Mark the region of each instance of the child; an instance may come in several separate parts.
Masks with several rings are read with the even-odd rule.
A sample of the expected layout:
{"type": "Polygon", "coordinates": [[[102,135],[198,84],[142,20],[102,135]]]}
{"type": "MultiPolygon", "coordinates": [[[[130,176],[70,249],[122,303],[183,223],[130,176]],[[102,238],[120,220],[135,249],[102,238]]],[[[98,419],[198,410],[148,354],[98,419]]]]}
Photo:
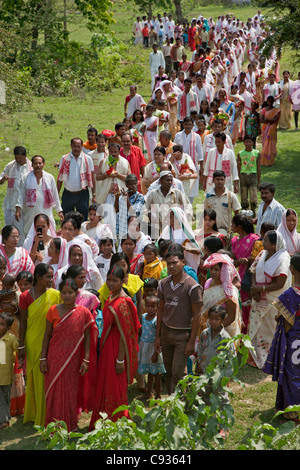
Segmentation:
{"type": "Polygon", "coordinates": [[[21,292],[21,293],[25,291],[30,289],[33,285],[33,275],[31,272],[27,271],[22,271],[17,274],[16,281],[21,292]]]}
{"type": "Polygon", "coordinates": [[[149,31],[148,24],[146,23],[143,28],[142,31],[143,39],[143,43],[144,47],[148,48],[149,44],[149,31]]]}
{"type": "Polygon", "coordinates": [[[251,101],[251,109],[250,113],[245,116],[245,134],[251,136],[253,143],[253,147],[255,150],[256,146],[256,141],[257,137],[261,134],[260,121],[260,115],[257,110],[259,108],[259,104],[255,101],[251,101]]]}
{"type": "Polygon", "coordinates": [[[164,29],[164,25],[162,24],[161,23],[158,34],[159,43],[159,47],[162,48],[164,40],[164,34],[165,36],[164,29]]]}
{"type": "Polygon", "coordinates": [[[160,279],[161,272],[163,268],[163,265],[158,256],[158,249],[154,243],[149,243],[151,244],[146,245],[144,249],[144,254],[145,264],[143,269],[143,273],[141,277],[143,279],[145,279],[151,277],[156,279],[160,279]]]}
{"type": "Polygon", "coordinates": [[[101,275],[104,284],[105,281],[106,282],[107,273],[109,269],[110,265],[111,258],[113,253],[113,240],[109,237],[105,237],[100,240],[99,245],[100,253],[96,259],[95,260],[96,265],[101,275]]]}
{"type": "Polygon", "coordinates": [[[146,398],[153,396],[153,383],[155,378],[155,399],[161,399],[161,375],[166,372],[163,364],[162,353],[155,352],[154,345],[156,335],[157,313],[159,298],[154,295],[146,296],[145,303],[147,313],[142,315],[142,333],[140,338],[138,360],[139,361],[138,368],[138,374],[142,375],[147,373],[148,375],[146,398]]]}
{"type": "Polygon", "coordinates": [[[220,341],[224,339],[229,339],[230,335],[226,331],[223,326],[223,322],[225,318],[226,314],[226,309],[220,305],[217,305],[210,308],[208,312],[208,319],[209,327],[203,330],[200,336],[199,341],[197,354],[198,366],[198,370],[200,374],[203,374],[210,363],[211,359],[218,354],[217,348],[218,349],[220,341]]]}
{"type": "Polygon", "coordinates": [[[18,300],[16,282],[16,276],[11,273],[7,273],[3,278],[1,282],[2,282],[2,288],[0,291],[0,300],[1,304],[5,304],[6,303],[16,308],[17,311],[18,307],[18,300]]]}
{"type": "MultiPolygon", "coordinates": [[[[283,411],[290,406],[299,405],[300,401],[299,385],[300,371],[298,356],[298,350],[300,326],[300,254],[295,254],[291,257],[290,270],[293,277],[293,285],[282,293],[273,304],[277,311],[275,318],[277,325],[268,357],[262,370],[267,374],[272,375],[272,380],[278,382],[275,407],[277,412],[283,411]]],[[[295,421],[299,424],[299,411],[288,411],[283,414],[284,418],[295,421]]]]}
{"type": "Polygon", "coordinates": [[[241,203],[242,209],[249,209],[248,191],[249,193],[250,207],[253,212],[253,217],[255,217],[257,205],[257,189],[260,184],[261,173],[260,156],[259,150],[253,149],[253,142],[251,137],[247,133],[244,138],[244,143],[245,149],[239,152],[237,158],[237,163],[240,182],[241,203]]]}
{"type": "Polygon", "coordinates": [[[206,123],[204,118],[202,119],[198,119],[197,122],[197,128],[196,133],[200,135],[202,144],[203,146],[205,136],[209,134],[211,132],[207,129],[206,128],[206,123]]]}
{"type": "Polygon", "coordinates": [[[144,300],[147,296],[152,295],[157,295],[158,283],[158,279],[152,278],[146,278],[145,280],[144,278],[143,294],[144,300]]]}
{"type": "MultiPolygon", "coordinates": [[[[208,317],[209,327],[203,330],[200,336],[197,353],[198,371],[200,374],[204,374],[211,361],[218,353],[218,347],[220,346],[220,342],[225,339],[230,339],[230,335],[225,330],[223,326],[223,322],[226,316],[226,309],[220,305],[217,305],[210,308],[208,312],[208,317]]],[[[209,382],[203,393],[203,400],[208,406],[210,403],[210,396],[212,392],[212,387],[209,382]]],[[[228,392],[219,392],[219,395],[222,399],[222,404],[224,405],[229,404],[228,392]]],[[[235,353],[234,347],[233,343],[227,353],[234,355],[235,353]]],[[[220,429],[220,435],[225,438],[225,433],[224,429],[220,429]]]]}
{"type": "Polygon", "coordinates": [[[0,429],[8,427],[11,416],[10,411],[11,391],[14,373],[14,367],[16,354],[19,344],[17,337],[8,332],[14,321],[14,316],[4,312],[0,312],[0,429]]]}
{"type": "Polygon", "coordinates": [[[152,47],[154,43],[158,42],[157,41],[157,34],[154,28],[155,27],[151,25],[150,27],[149,36],[150,46],[152,47]]]}

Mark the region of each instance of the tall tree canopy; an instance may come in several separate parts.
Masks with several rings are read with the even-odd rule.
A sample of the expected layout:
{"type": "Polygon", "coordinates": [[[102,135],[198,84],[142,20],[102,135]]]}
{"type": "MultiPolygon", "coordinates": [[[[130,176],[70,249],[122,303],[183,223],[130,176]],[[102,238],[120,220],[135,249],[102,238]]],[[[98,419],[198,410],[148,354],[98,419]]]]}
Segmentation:
{"type": "Polygon", "coordinates": [[[265,17],[266,22],[269,26],[270,30],[264,42],[264,50],[267,55],[274,46],[279,53],[279,54],[284,47],[291,47],[297,61],[300,61],[300,0],[257,0],[257,5],[261,8],[265,9],[268,13],[265,17]]]}

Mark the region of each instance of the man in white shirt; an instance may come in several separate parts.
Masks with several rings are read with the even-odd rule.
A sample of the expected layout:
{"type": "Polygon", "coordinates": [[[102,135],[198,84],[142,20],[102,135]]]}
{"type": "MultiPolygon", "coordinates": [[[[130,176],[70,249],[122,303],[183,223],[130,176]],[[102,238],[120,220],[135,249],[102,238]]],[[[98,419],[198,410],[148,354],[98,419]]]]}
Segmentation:
{"type": "Polygon", "coordinates": [[[172,20],[172,15],[169,15],[168,19],[165,24],[165,30],[167,37],[171,38],[170,39],[170,42],[173,43],[174,41],[174,37],[175,23],[173,19],[172,20]]]}
{"type": "MultiPolygon", "coordinates": [[[[218,133],[223,132],[224,126],[223,122],[221,119],[217,119],[213,121],[212,126],[212,133],[208,134],[204,139],[203,146],[203,151],[204,161],[205,163],[209,150],[216,147],[215,140],[215,135],[218,133]]],[[[228,134],[225,134],[226,136],[225,146],[233,151],[234,151],[234,149],[231,138],[228,134]]]]}
{"type": "Polygon", "coordinates": [[[14,225],[18,230],[20,235],[19,246],[22,246],[23,240],[23,217],[22,213],[18,222],[15,218],[16,206],[19,197],[20,181],[24,175],[27,175],[32,169],[32,164],[27,158],[26,148],[22,146],[18,146],[14,148],[14,160],[8,163],[3,170],[0,176],[0,185],[4,184],[7,180],[8,184],[2,207],[4,214],[5,225],[14,225]]]}
{"type": "MultiPolygon", "coordinates": [[[[158,239],[164,227],[168,222],[168,215],[171,208],[175,206],[181,207],[185,212],[190,222],[192,221],[193,213],[193,209],[191,204],[185,194],[185,193],[173,188],[173,175],[171,171],[160,172],[160,188],[152,190],[147,198],[145,206],[145,211],[151,224],[151,239],[158,239]]],[[[144,233],[146,233],[144,229],[144,233]]]]}
{"type": "Polygon", "coordinates": [[[166,43],[162,46],[162,50],[165,62],[165,71],[168,76],[171,74],[172,68],[172,64],[171,53],[172,45],[170,41],[170,38],[166,37],[166,43]]]}
{"type": "Polygon", "coordinates": [[[191,116],[191,111],[199,112],[199,102],[197,94],[191,90],[192,84],[192,80],[188,78],[184,80],[184,90],[178,94],[177,101],[177,118],[180,123],[183,129],[183,122],[185,118],[191,116]]]}
{"type": "Polygon", "coordinates": [[[228,190],[238,193],[239,189],[239,180],[237,164],[235,155],[233,151],[225,146],[226,136],[224,133],[217,133],[215,137],[215,143],[216,147],[209,150],[206,161],[205,162],[203,176],[203,191],[208,192],[214,188],[213,175],[214,171],[221,170],[225,172],[226,176],[226,180],[225,184],[228,190]]]}
{"type": "Polygon", "coordinates": [[[153,44],[153,52],[150,53],[149,58],[150,63],[151,83],[151,89],[152,91],[154,86],[155,80],[155,75],[158,74],[158,70],[161,65],[165,68],[165,61],[164,57],[163,52],[158,50],[158,46],[157,44],[153,44]]]}
{"type": "Polygon", "coordinates": [[[207,193],[204,202],[204,209],[211,209],[215,210],[216,214],[216,223],[219,231],[226,235],[231,229],[232,214],[236,215],[240,210],[241,206],[237,197],[234,193],[228,190],[225,185],[226,178],[226,174],[221,170],[216,170],[213,174],[213,187],[211,191],[207,193]]]}
{"type": "Polygon", "coordinates": [[[186,117],[183,122],[183,131],[178,132],[175,136],[174,143],[182,145],[183,149],[183,153],[187,154],[191,157],[196,169],[198,176],[198,178],[195,183],[189,197],[191,202],[192,202],[194,198],[198,196],[199,192],[199,186],[202,182],[203,170],[203,161],[202,144],[200,135],[193,131],[193,123],[192,118],[186,117]]]}
{"type": "Polygon", "coordinates": [[[274,198],[276,189],[275,185],[271,183],[264,182],[260,184],[259,190],[261,194],[261,199],[262,201],[259,206],[257,211],[256,218],[253,222],[256,226],[256,233],[260,235],[261,225],[265,222],[269,222],[273,224],[276,230],[280,224],[282,220],[282,215],[286,209],[274,198]]]}
{"type": "Polygon", "coordinates": [[[133,26],[132,32],[135,39],[134,43],[135,45],[139,43],[143,44],[142,43],[143,41],[142,28],[142,24],[140,20],[140,17],[137,17],[137,19],[133,26]]]}
{"type": "Polygon", "coordinates": [[[23,175],[20,184],[19,197],[17,202],[15,215],[16,221],[19,221],[22,213],[24,218],[24,229],[23,234],[25,239],[34,221],[35,216],[39,214],[45,214],[49,218],[52,225],[55,229],[55,222],[53,214],[53,207],[55,209],[61,221],[62,221],[64,217],[62,208],[60,203],[59,196],[53,175],[44,171],[45,163],[45,159],[39,155],[34,155],[31,160],[33,171],[23,175]]]}
{"type": "Polygon", "coordinates": [[[90,155],[86,155],[82,150],[83,141],[79,138],[73,138],[71,141],[71,152],[60,159],[59,170],[60,170],[57,181],[57,189],[59,194],[63,183],[64,185],[64,190],[62,196],[62,206],[64,214],[74,211],[80,212],[86,221],[88,219],[89,197],[89,189],[92,189],[92,202],[96,202],[95,183],[95,176],[93,160],[90,155]]]}
{"type": "Polygon", "coordinates": [[[203,84],[204,79],[205,81],[205,76],[199,72],[196,76],[196,84],[193,88],[192,86],[192,91],[196,93],[198,97],[199,105],[200,107],[202,100],[207,100],[209,104],[210,102],[210,91],[207,86],[203,84]]]}

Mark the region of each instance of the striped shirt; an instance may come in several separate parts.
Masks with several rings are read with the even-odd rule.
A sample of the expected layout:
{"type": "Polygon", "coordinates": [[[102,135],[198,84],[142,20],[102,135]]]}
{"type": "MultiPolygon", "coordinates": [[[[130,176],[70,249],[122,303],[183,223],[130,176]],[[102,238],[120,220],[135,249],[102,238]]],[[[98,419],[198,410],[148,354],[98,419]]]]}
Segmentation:
{"type": "Polygon", "coordinates": [[[263,211],[264,206],[265,202],[263,200],[260,204],[257,211],[257,217],[256,234],[260,234],[261,227],[262,223],[266,222],[274,224],[276,230],[280,224],[282,219],[282,215],[285,209],[280,203],[273,198],[272,202],[268,206],[264,212],[263,211]]]}

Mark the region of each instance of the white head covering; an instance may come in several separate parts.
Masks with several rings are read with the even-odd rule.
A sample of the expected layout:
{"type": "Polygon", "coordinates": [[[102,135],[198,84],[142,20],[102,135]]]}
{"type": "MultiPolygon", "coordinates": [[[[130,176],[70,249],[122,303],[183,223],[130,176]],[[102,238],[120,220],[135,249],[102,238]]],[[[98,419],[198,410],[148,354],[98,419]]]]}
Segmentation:
{"type": "Polygon", "coordinates": [[[69,242],[68,243],[68,252],[67,250],[68,256],[67,265],[60,269],[58,273],[56,285],[60,282],[63,272],[67,270],[71,265],[70,258],[70,251],[71,247],[75,246],[79,246],[82,250],[83,258],[82,266],[86,272],[86,278],[87,284],[91,284],[98,285],[99,289],[103,284],[103,281],[100,273],[94,261],[92,251],[89,245],[77,238],[76,238],[69,242]]]}
{"type": "Polygon", "coordinates": [[[171,171],[164,171],[160,172],[159,176],[159,180],[163,177],[169,175],[171,175],[173,178],[173,175],[171,171]]]}
{"type": "MultiPolygon", "coordinates": [[[[66,240],[64,238],[55,236],[57,237],[52,237],[55,238],[59,238],[61,242],[60,252],[59,253],[59,257],[57,265],[57,269],[55,273],[54,274],[54,285],[56,285],[56,281],[58,274],[58,270],[67,266],[68,260],[68,244],[66,240]]],[[[48,247],[47,245],[45,255],[43,259],[43,263],[50,264],[52,260],[48,253],[48,247]]]]}
{"type": "Polygon", "coordinates": [[[287,209],[282,215],[282,220],[276,232],[281,234],[284,240],[286,245],[286,249],[290,255],[294,254],[300,250],[300,234],[297,233],[297,229],[298,219],[297,213],[292,209],[287,209]],[[293,231],[292,232],[288,229],[286,221],[287,213],[287,211],[290,211],[295,215],[296,219],[296,225],[293,231]]]}
{"type": "MultiPolygon", "coordinates": [[[[34,241],[34,238],[36,234],[36,230],[34,222],[33,222],[25,240],[23,246],[28,252],[30,252],[34,241]]],[[[53,238],[57,237],[55,228],[52,223],[50,218],[48,218],[49,220],[49,227],[47,231],[48,237],[49,235],[52,239],[53,238]]],[[[35,220],[37,220],[40,215],[44,216],[45,214],[42,214],[42,213],[35,216],[35,220]]]]}
{"type": "Polygon", "coordinates": [[[256,267],[256,274],[255,276],[257,284],[264,284],[273,278],[278,276],[282,274],[288,275],[290,262],[290,257],[286,249],[285,241],[280,233],[276,232],[277,236],[275,252],[267,261],[266,259],[268,252],[264,249],[259,256],[258,254],[257,264],[255,261],[256,267]]]}

